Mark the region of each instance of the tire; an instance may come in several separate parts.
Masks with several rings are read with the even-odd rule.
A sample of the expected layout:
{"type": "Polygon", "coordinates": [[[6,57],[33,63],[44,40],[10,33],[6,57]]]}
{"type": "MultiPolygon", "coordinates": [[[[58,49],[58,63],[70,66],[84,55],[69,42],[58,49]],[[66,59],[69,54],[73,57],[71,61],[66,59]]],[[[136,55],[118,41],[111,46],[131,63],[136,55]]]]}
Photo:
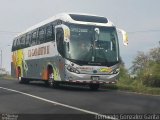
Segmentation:
{"type": "Polygon", "coordinates": [[[22,69],[18,68],[18,80],[20,84],[28,84],[29,82],[29,80],[25,78],[21,77],[21,70],[22,69]]]}
{"type": "Polygon", "coordinates": [[[91,84],[89,85],[90,89],[91,90],[95,91],[99,89],[100,85],[98,84],[91,84]]]}
{"type": "Polygon", "coordinates": [[[59,86],[59,82],[56,82],[54,79],[54,73],[53,68],[50,64],[47,68],[48,72],[48,81],[45,81],[45,83],[49,86],[53,88],[58,88],[59,86]]]}
{"type": "Polygon", "coordinates": [[[18,79],[20,84],[29,84],[30,81],[26,78],[20,77],[18,79]],[[19,81],[19,79],[20,79],[20,80],[19,81]]]}
{"type": "Polygon", "coordinates": [[[21,76],[21,71],[20,67],[16,68],[18,69],[18,76],[17,76],[19,83],[23,83],[24,81],[22,77],[21,76]]]}
{"type": "Polygon", "coordinates": [[[24,79],[18,76],[18,81],[19,83],[23,83],[24,81],[22,80],[24,79]]]}
{"type": "Polygon", "coordinates": [[[53,73],[52,73],[50,74],[49,75],[48,84],[50,87],[54,87],[54,79],[55,78],[51,77],[53,73]]]}
{"type": "Polygon", "coordinates": [[[54,82],[54,78],[52,74],[53,74],[52,72],[49,76],[49,78],[47,82],[46,82],[50,87],[54,88],[58,88],[59,87],[59,83],[55,81],[54,82]]]}

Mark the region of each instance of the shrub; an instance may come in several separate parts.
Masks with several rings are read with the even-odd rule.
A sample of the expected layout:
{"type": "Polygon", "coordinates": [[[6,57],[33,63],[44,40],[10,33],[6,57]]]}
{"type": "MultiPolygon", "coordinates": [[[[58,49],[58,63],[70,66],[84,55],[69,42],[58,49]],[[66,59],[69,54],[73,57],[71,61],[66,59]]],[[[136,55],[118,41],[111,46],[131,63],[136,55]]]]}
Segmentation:
{"type": "Polygon", "coordinates": [[[143,74],[142,80],[144,85],[151,87],[160,87],[160,64],[158,63],[154,63],[154,65],[153,63],[151,67],[150,65],[150,69],[149,73],[147,73],[143,74]]]}

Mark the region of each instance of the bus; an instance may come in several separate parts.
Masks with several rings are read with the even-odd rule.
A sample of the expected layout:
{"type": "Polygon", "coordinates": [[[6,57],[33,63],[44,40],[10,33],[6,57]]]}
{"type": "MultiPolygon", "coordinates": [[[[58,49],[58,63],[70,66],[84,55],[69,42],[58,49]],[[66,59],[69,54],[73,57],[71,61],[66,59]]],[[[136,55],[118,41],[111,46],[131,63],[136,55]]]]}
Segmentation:
{"type": "Polygon", "coordinates": [[[105,17],[101,16],[86,14],[62,13],[57,15],[35,25],[27,29],[23,32],[16,35],[13,41],[12,48],[11,76],[18,77],[19,83],[28,83],[31,81],[42,80],[48,85],[52,87],[56,87],[60,84],[66,83],[69,84],[80,84],[87,85],[93,90],[97,90],[101,84],[114,84],[118,79],[120,59],[119,44],[118,36],[116,31],[120,31],[122,34],[124,44],[127,45],[128,43],[127,33],[123,30],[116,28],[112,22],[105,17]]]}

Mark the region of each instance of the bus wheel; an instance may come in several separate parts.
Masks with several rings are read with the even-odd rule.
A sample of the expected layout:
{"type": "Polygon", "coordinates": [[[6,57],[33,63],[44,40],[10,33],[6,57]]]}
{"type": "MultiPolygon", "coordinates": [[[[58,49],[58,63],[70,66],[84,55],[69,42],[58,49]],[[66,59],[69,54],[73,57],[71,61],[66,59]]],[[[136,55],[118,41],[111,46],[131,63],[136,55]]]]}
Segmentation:
{"type": "Polygon", "coordinates": [[[98,90],[100,85],[98,84],[90,84],[89,86],[91,90],[98,90]]]}
{"type": "Polygon", "coordinates": [[[21,68],[19,67],[17,68],[18,74],[18,76],[17,76],[19,83],[22,83],[23,81],[21,75],[21,68]]]}
{"type": "Polygon", "coordinates": [[[54,76],[53,69],[51,65],[49,65],[47,69],[48,69],[48,84],[50,87],[54,87],[54,76]]]}
{"type": "Polygon", "coordinates": [[[47,82],[50,87],[58,88],[59,87],[59,83],[54,80],[54,72],[52,66],[49,65],[48,68],[48,82],[47,82]]]}
{"type": "Polygon", "coordinates": [[[47,83],[50,87],[57,88],[59,87],[59,83],[55,81],[54,80],[53,74],[52,72],[49,76],[49,78],[47,83]]]}
{"type": "Polygon", "coordinates": [[[52,87],[54,86],[54,79],[51,77],[49,77],[53,75],[51,74],[49,75],[48,84],[51,88],[52,87]]]}
{"type": "Polygon", "coordinates": [[[24,79],[21,75],[21,70],[19,66],[18,69],[18,77],[17,75],[19,83],[23,83],[28,84],[29,82],[29,80],[25,78],[24,79]]]}

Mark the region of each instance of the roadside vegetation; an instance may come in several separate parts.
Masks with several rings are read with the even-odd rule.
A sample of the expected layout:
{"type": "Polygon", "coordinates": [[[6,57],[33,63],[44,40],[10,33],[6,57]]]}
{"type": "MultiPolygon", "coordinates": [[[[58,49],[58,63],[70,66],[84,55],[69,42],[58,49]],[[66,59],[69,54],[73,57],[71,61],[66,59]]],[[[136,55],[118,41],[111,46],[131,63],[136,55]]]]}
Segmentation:
{"type": "Polygon", "coordinates": [[[5,74],[1,75],[0,73],[0,79],[11,80],[15,80],[17,78],[13,78],[11,75],[5,74]]]}
{"type": "Polygon", "coordinates": [[[135,92],[147,94],[158,95],[160,95],[160,48],[153,48],[148,52],[146,53],[142,52],[138,52],[137,56],[136,57],[133,61],[132,64],[133,64],[131,68],[128,71],[125,67],[123,62],[122,62],[120,70],[120,78],[117,84],[115,85],[107,85],[108,88],[113,89],[125,90],[135,92]]]}

